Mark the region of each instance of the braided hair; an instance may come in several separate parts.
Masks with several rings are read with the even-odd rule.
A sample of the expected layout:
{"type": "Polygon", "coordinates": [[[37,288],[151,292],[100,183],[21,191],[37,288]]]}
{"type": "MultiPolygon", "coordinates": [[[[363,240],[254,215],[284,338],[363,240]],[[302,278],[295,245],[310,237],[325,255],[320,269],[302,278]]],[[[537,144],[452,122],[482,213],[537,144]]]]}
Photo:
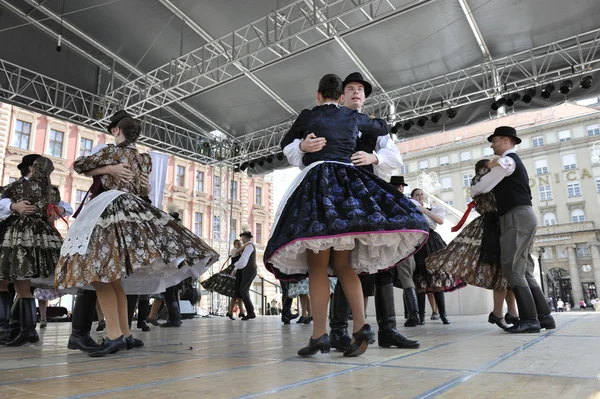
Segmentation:
{"type": "Polygon", "coordinates": [[[141,122],[139,119],[135,119],[131,117],[125,117],[119,122],[117,126],[121,131],[125,138],[125,140],[121,143],[117,146],[125,147],[134,143],[137,141],[141,133],[141,122]]]}

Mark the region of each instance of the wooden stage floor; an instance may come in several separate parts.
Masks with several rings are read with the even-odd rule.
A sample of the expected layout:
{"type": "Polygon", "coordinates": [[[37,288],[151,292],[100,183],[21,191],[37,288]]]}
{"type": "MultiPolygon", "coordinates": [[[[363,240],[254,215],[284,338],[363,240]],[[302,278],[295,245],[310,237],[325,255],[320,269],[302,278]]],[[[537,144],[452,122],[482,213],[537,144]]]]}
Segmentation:
{"type": "MultiPolygon", "coordinates": [[[[421,341],[421,348],[416,350],[384,349],[374,345],[361,357],[345,358],[338,352],[306,358],[297,357],[296,351],[308,341],[312,327],[305,325],[282,325],[276,317],[261,317],[247,322],[218,318],[186,320],[180,329],[161,329],[157,327],[146,333],[134,329],[134,334],[145,341],[146,347],[95,360],[80,352],[66,349],[70,323],[51,323],[41,332],[42,341],[38,344],[15,348],[0,347],[0,398],[201,398],[418,398],[533,398],[600,399],[600,313],[575,312],[556,314],[557,330],[540,334],[510,335],[487,323],[487,316],[453,316],[451,325],[445,327],[438,321],[427,321],[426,325],[414,328],[399,327],[401,333],[421,341]]],[[[376,325],[372,315],[368,321],[376,325]]]]}

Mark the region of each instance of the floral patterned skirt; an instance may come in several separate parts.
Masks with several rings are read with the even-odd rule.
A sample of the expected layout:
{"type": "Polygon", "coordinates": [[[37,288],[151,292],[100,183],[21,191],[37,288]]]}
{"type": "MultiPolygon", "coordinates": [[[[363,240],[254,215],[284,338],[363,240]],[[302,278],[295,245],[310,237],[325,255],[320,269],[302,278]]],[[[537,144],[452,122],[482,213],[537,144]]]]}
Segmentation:
{"type": "MultiPolygon", "coordinates": [[[[357,273],[372,274],[389,268],[415,252],[427,238],[428,226],[425,219],[412,202],[396,189],[373,174],[355,166],[333,162],[323,162],[309,165],[292,184],[285,195],[277,212],[273,229],[264,256],[266,268],[281,280],[300,280],[308,275],[307,250],[317,252],[329,249],[351,252],[351,264],[357,273]]],[[[333,276],[333,269],[328,273],[333,276]]]]}
{"type": "Polygon", "coordinates": [[[61,297],[67,293],[66,291],[54,289],[43,289],[37,288],[34,292],[34,298],[40,300],[52,301],[61,297]]]}
{"type": "MultiPolygon", "coordinates": [[[[288,298],[294,298],[300,295],[309,295],[309,279],[307,278],[294,283],[289,283],[288,290],[288,298]]],[[[330,296],[334,292],[338,279],[330,276],[329,280],[330,292],[330,296]]]]}
{"type": "Polygon", "coordinates": [[[442,272],[450,274],[471,285],[494,290],[503,290],[507,288],[507,280],[503,277],[500,262],[499,232],[494,225],[494,215],[484,214],[474,220],[463,229],[460,234],[455,237],[446,248],[429,256],[426,261],[427,270],[435,273],[442,272]]]}
{"type": "MultiPolygon", "coordinates": [[[[172,286],[189,277],[197,278],[213,263],[218,260],[218,254],[201,239],[181,225],[166,213],[149,204],[137,196],[127,193],[123,193],[110,201],[97,219],[89,216],[92,208],[85,207],[72,226],[65,241],[65,245],[70,243],[70,234],[74,231],[77,223],[93,223],[91,232],[85,253],[76,253],[76,247],[64,247],[56,267],[55,284],[58,289],[75,288],[93,289],[91,283],[96,282],[109,283],[121,279],[126,294],[151,294],[164,292],[166,288],[172,286]]],[[[110,192],[106,192],[90,201],[91,204],[110,192]]],[[[74,236],[73,241],[79,241],[74,236]]]]}
{"type": "Polygon", "coordinates": [[[446,248],[446,244],[438,233],[431,229],[427,243],[414,255],[416,265],[413,277],[416,289],[426,289],[427,292],[432,292],[436,288],[442,288],[446,292],[450,292],[465,287],[467,284],[460,279],[444,270],[437,270],[432,273],[426,268],[426,261],[430,255],[446,248]]]}
{"type": "Polygon", "coordinates": [[[232,264],[217,274],[214,275],[209,278],[201,283],[201,284],[206,290],[230,297],[235,298],[236,296],[236,276],[232,276],[231,274],[234,268],[234,264],[232,264]]]}
{"type": "Polygon", "coordinates": [[[47,217],[36,215],[27,216],[23,215],[13,215],[3,221],[0,227],[1,246],[0,253],[0,280],[12,280],[29,279],[34,287],[52,287],[55,266],[59,259],[61,246],[63,242],[61,235],[54,227],[47,217]]]}

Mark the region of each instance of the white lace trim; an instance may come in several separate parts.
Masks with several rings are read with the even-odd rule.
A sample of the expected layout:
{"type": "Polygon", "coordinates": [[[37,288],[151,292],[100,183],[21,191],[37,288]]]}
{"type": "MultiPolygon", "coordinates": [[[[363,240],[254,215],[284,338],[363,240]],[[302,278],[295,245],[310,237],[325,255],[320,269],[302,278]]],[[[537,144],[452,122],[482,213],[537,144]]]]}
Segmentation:
{"type": "Polygon", "coordinates": [[[77,254],[85,255],[88,251],[89,241],[93,230],[105,209],[118,197],[127,193],[117,190],[110,190],[102,193],[87,204],[82,210],[69,229],[61,250],[61,257],[65,257],[77,254]]]}
{"type": "MultiPolygon", "coordinates": [[[[337,251],[351,250],[351,264],[357,273],[375,273],[380,270],[389,268],[414,253],[419,246],[425,241],[428,233],[415,231],[411,232],[380,232],[351,234],[341,236],[321,237],[312,239],[298,240],[278,250],[268,262],[285,274],[306,274],[308,270],[306,251],[310,250],[317,252],[332,248],[337,251]]],[[[330,275],[334,274],[332,268],[327,268],[330,275]]]]}

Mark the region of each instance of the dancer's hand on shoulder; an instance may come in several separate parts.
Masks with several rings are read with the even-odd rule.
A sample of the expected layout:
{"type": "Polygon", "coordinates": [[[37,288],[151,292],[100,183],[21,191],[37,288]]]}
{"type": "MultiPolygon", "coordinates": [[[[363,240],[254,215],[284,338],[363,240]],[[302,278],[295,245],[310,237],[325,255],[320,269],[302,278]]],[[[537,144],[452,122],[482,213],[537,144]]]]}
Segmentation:
{"type": "Polygon", "coordinates": [[[237,269],[234,268],[231,273],[231,276],[235,276],[236,274],[237,269]]]}
{"type": "Polygon", "coordinates": [[[304,152],[309,153],[317,152],[323,149],[326,145],[326,139],[317,137],[314,133],[310,133],[305,139],[301,141],[300,145],[300,149],[304,152]]]}
{"type": "Polygon", "coordinates": [[[500,166],[499,161],[500,157],[494,157],[489,163],[488,161],[487,167],[490,169],[494,168],[492,167],[496,167],[500,166]]]}

